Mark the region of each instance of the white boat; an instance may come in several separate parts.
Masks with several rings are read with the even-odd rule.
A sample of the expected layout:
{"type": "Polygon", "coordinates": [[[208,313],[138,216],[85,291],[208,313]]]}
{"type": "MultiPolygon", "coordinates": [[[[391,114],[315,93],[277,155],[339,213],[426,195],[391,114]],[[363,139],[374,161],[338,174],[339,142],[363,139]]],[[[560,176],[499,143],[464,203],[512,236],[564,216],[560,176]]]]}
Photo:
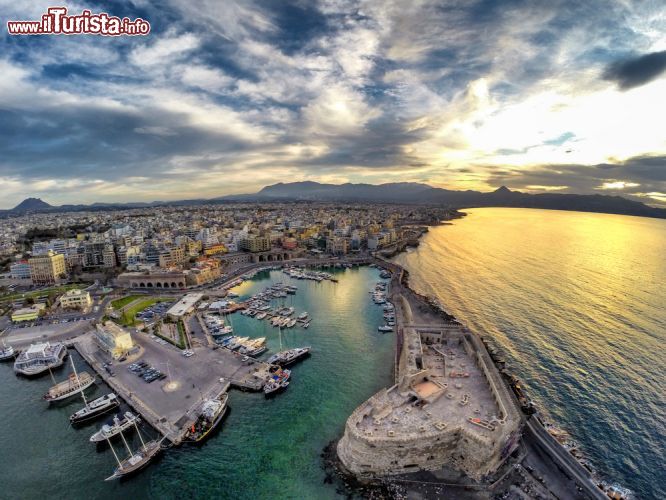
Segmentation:
{"type": "Polygon", "coordinates": [[[308,318],[308,312],[302,312],[302,313],[298,315],[297,319],[300,320],[304,320],[308,318]]]}
{"type": "Polygon", "coordinates": [[[41,374],[50,369],[58,367],[62,365],[67,354],[67,350],[63,343],[53,343],[46,342],[44,343],[31,344],[29,348],[19,354],[15,361],[14,366],[15,372],[26,376],[35,376],[41,374]]]}
{"type": "Polygon", "coordinates": [[[291,349],[277,353],[270,357],[267,361],[270,364],[276,364],[285,367],[290,365],[302,358],[308,355],[311,349],[308,345],[308,347],[297,348],[291,349]]]}
{"type": "Polygon", "coordinates": [[[115,436],[119,434],[122,431],[127,429],[140,421],[139,417],[127,410],[121,419],[119,415],[115,415],[112,421],[103,425],[100,430],[99,430],[90,437],[90,442],[100,442],[115,436]]]}
{"type": "Polygon", "coordinates": [[[264,312],[262,312],[256,315],[256,319],[261,320],[262,320],[268,315],[264,312]]]}
{"type": "MultiPolygon", "coordinates": [[[[86,402],[85,406],[70,416],[70,422],[74,424],[93,419],[119,406],[119,401],[117,395],[114,393],[109,393],[90,402],[91,403],[86,402]]],[[[85,402],[85,395],[81,393],[85,402]]]]}
{"type": "Polygon", "coordinates": [[[3,343],[3,347],[0,350],[0,361],[4,361],[13,358],[15,352],[14,348],[3,343]]]}
{"type": "Polygon", "coordinates": [[[291,319],[286,325],[286,327],[291,328],[292,328],[296,325],[297,321],[296,319],[291,319]]]}
{"type": "Polygon", "coordinates": [[[383,332],[393,332],[393,327],[386,325],[382,326],[380,326],[378,327],[378,331],[383,332]]]}

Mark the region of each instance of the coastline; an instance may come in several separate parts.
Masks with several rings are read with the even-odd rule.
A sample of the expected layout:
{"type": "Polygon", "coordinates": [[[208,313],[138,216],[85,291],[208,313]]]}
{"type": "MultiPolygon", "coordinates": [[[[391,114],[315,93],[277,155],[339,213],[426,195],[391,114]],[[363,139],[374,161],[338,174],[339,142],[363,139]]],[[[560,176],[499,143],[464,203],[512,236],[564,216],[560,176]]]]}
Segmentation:
{"type": "MultiPolygon", "coordinates": [[[[467,481],[445,481],[430,472],[423,471],[401,476],[359,478],[344,467],[337,453],[338,440],[330,442],[322,452],[323,467],[327,472],[327,483],[335,476],[343,484],[347,494],[354,493],[369,498],[403,498],[415,496],[435,496],[454,491],[457,498],[487,498],[487,494],[497,494],[511,491],[520,483],[528,491],[548,495],[554,494],[549,491],[543,477],[535,474],[532,467],[520,465],[529,453],[546,453],[550,461],[547,467],[553,475],[548,479],[562,483],[556,486],[560,489],[570,482],[572,498],[609,498],[611,494],[601,488],[609,486],[596,477],[549,432],[550,424],[543,420],[520,384],[520,380],[507,369],[505,362],[496,349],[491,339],[479,336],[497,371],[501,373],[503,383],[520,406],[525,422],[520,451],[512,460],[507,460],[511,467],[502,466],[494,476],[474,484],[467,481]]],[[[418,246],[420,238],[429,231],[427,227],[419,232],[416,242],[405,243],[387,252],[378,252],[374,255],[373,264],[392,272],[406,292],[445,321],[460,323],[436,298],[418,292],[410,286],[408,270],[392,261],[388,260],[412,247],[418,246]]],[[[398,333],[396,337],[396,367],[402,339],[398,333]]],[[[453,224],[446,220],[432,226],[453,224]]],[[[461,213],[457,218],[465,217],[467,213],[461,213]]]]}

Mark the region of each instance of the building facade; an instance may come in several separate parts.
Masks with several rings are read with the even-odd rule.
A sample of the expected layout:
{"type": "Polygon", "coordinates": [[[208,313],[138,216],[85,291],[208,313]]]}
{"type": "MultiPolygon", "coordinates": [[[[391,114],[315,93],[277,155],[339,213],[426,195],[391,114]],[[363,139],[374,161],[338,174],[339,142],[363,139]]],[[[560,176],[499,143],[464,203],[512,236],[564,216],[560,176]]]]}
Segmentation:
{"type": "Polygon", "coordinates": [[[64,255],[56,253],[52,251],[49,251],[44,255],[32,257],[29,262],[32,283],[43,285],[54,284],[66,279],[66,267],[64,255]]]}

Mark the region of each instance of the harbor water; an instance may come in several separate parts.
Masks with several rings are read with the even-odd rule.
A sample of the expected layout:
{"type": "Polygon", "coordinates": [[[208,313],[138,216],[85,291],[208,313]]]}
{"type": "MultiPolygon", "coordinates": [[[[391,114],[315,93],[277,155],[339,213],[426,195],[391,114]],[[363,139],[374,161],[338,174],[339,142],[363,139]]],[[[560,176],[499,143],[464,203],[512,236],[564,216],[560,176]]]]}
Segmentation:
{"type": "MultiPolygon", "coordinates": [[[[311,345],[312,356],[292,367],[292,379],[287,391],[270,399],[259,393],[230,392],[228,416],[212,437],[200,447],[186,446],[170,449],[140,474],[123,482],[102,482],[113,470],[116,462],[107,446],[98,448],[87,441],[104,419],[76,431],[68,425],[68,416],[83,404],[78,399],[51,408],[40,398],[53,383],[48,376],[35,380],[16,378],[11,363],[0,364],[0,393],[3,421],[0,427],[0,481],[3,498],[39,498],[46,494],[51,498],[218,498],[241,499],[278,498],[338,498],[336,484],[325,484],[320,455],[326,444],[342,434],[346,418],[362,402],[378,390],[391,384],[393,377],[394,335],[378,333],[377,326],[383,324],[381,307],[374,304],[368,291],[379,279],[377,269],[363,267],[344,270],[329,270],[340,282],[295,280],[278,271],[264,271],[235,289],[242,299],[276,282],[290,283],[298,287],[297,293],[280,300],[286,306],[293,306],[297,314],[307,310],[313,320],[308,330],[298,327],[282,330],[283,348],[311,345]]],[[[229,321],[238,335],[268,338],[266,358],[279,349],[279,331],[267,322],[234,313],[229,321]]],[[[66,367],[56,372],[56,378],[61,381],[70,370],[66,367]]],[[[85,369],[85,363],[75,355],[79,369],[85,369]]],[[[99,396],[105,392],[99,385],[92,394],[99,396]]],[[[122,442],[114,442],[117,452],[122,453],[122,442]]],[[[196,363],[196,355],[187,361],[196,363]]]]}
{"type": "Polygon", "coordinates": [[[476,331],[493,339],[505,356],[512,371],[522,380],[541,411],[554,423],[569,431],[601,475],[631,489],[638,499],[666,499],[665,447],[666,327],[666,220],[612,215],[539,210],[486,208],[469,210],[466,218],[430,230],[417,249],[396,257],[395,261],[410,270],[410,284],[419,291],[438,298],[445,308],[476,331]]]}

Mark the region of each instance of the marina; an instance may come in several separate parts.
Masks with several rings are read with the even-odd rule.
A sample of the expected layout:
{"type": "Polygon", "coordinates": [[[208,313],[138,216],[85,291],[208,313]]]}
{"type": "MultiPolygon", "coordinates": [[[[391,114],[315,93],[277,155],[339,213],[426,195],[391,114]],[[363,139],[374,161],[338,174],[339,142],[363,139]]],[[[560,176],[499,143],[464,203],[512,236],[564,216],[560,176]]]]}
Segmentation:
{"type": "MultiPolygon", "coordinates": [[[[312,359],[290,366],[289,389],[266,400],[261,386],[254,383],[248,371],[263,364],[246,365],[240,353],[194,345],[194,355],[188,358],[171,346],[159,345],[147,335],[137,334],[135,339],[142,349],[141,357],[110,365],[115,376],[109,375],[103,367],[110,359],[95,353],[89,337],[78,338],[73,347],[84,355],[85,363],[75,351],[72,355],[79,373],[94,367],[101,379],[90,391],[89,401],[113,391],[122,401],[121,407],[99,417],[83,429],[58,434],[52,442],[77,470],[77,481],[68,482],[66,486],[76,492],[80,480],[86,480],[86,494],[102,496],[122,484],[122,494],[144,495],[149,482],[154,484],[153,496],[169,496],[169,492],[185,486],[189,480],[175,471],[184,468],[200,471],[204,478],[195,479],[207,495],[244,497],[268,494],[277,486],[271,478],[261,475],[254,458],[259,453],[272,455],[272,463],[279,464],[288,458],[293,465],[285,469],[280,487],[284,494],[326,496],[332,491],[323,482],[324,477],[316,462],[325,443],[334,438],[347,413],[370,393],[380,387],[391,373],[392,338],[377,334],[375,329],[381,318],[381,309],[375,309],[365,290],[377,279],[377,271],[367,267],[335,271],[339,283],[304,280],[296,282],[299,292],[290,296],[296,313],[307,311],[315,320],[309,330],[295,328],[282,330],[282,350],[279,344],[279,329],[249,316],[234,314],[231,321],[236,332],[251,339],[266,337],[266,356],[305,345],[313,349],[312,359]],[[91,457],[85,450],[90,438],[115,413],[129,411],[142,417],[140,427],[145,443],[166,436],[162,446],[168,445],[188,423],[189,429],[198,416],[202,394],[191,386],[202,379],[211,380],[210,392],[202,391],[204,400],[223,392],[224,386],[218,381],[221,373],[232,388],[247,385],[250,392],[230,391],[227,411],[215,431],[205,439],[205,447],[184,455],[180,448],[170,448],[158,462],[126,482],[102,482],[118,465],[110,449],[91,457]],[[148,384],[125,368],[140,359],[170,375],[164,382],[176,378],[180,383],[173,393],[166,393],[158,381],[148,384]],[[259,480],[250,484],[235,473],[239,467],[259,475],[259,480]],[[224,485],[215,480],[208,464],[212,459],[216,464],[214,477],[225,477],[224,485]],[[302,439],[312,442],[303,454],[302,439]],[[240,448],[253,450],[249,453],[234,453],[240,448]],[[184,420],[188,407],[191,400],[191,411],[184,420]],[[178,410],[170,400],[178,401],[178,410]]],[[[5,389],[22,398],[16,409],[31,403],[25,398],[27,389],[42,394],[53,384],[49,377],[28,381],[12,377],[0,392],[6,398],[5,389]]],[[[288,282],[279,270],[261,272],[235,289],[242,301],[274,282],[288,282]]],[[[48,428],[60,427],[83,403],[80,396],[42,413],[39,419],[48,428]]],[[[134,452],[142,446],[135,431],[130,428],[122,432],[134,452]]],[[[117,434],[112,441],[121,462],[130,454],[117,434]]],[[[46,456],[32,451],[32,465],[42,467],[46,456]]],[[[9,488],[24,475],[28,471],[12,471],[9,488]]],[[[17,433],[22,433],[22,423],[13,424],[17,433]]],[[[49,480],[48,470],[46,476],[40,476],[38,484],[49,480]]]]}

